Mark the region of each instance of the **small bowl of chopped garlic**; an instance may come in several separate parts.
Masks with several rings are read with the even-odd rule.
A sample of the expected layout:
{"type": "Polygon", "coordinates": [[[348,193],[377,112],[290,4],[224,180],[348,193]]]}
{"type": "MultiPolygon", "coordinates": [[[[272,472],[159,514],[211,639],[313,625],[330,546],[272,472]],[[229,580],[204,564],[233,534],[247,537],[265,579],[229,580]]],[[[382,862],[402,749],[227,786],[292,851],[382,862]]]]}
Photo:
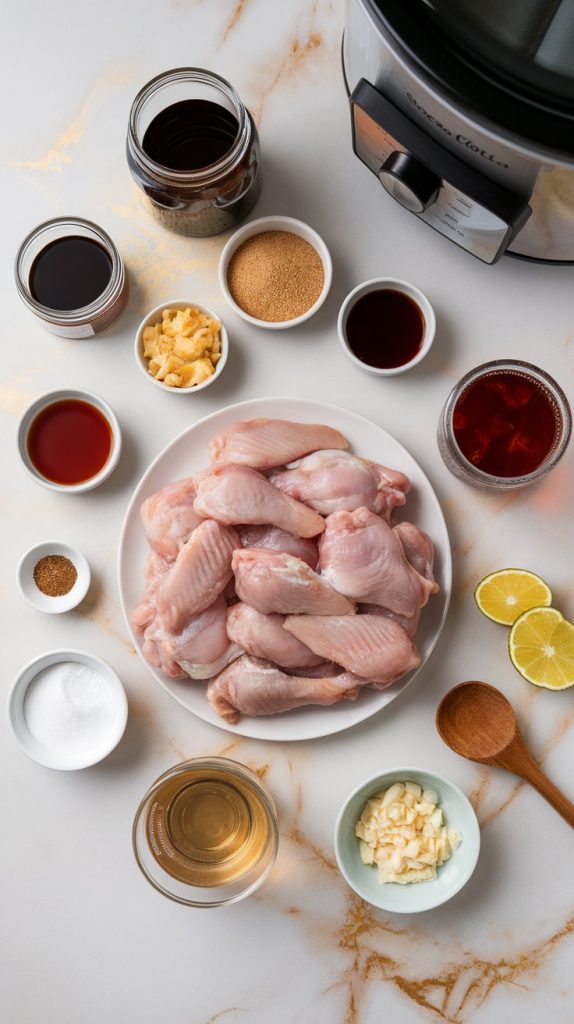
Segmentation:
{"type": "Polygon", "coordinates": [[[138,366],[149,381],[162,390],[176,394],[196,393],[210,386],[222,373],[227,360],[229,344],[226,329],[216,313],[207,307],[187,300],[173,299],[156,306],[144,318],[137,329],[135,341],[135,356],[138,366]]]}
{"type": "Polygon", "coordinates": [[[338,866],[347,882],[360,897],[378,908],[395,913],[415,913],[435,908],[452,898],[469,880],[477,863],[480,847],[480,832],[475,812],[465,795],[450,781],[434,772],[413,768],[398,768],[379,773],[360,784],[344,802],[335,825],[335,850],[338,866]]]}

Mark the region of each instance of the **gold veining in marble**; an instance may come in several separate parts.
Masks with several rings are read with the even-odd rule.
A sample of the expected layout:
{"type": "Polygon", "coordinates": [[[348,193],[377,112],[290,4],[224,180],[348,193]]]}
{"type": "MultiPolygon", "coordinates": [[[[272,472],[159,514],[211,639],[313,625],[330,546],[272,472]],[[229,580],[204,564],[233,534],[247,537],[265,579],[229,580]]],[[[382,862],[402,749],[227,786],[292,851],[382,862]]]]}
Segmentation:
{"type": "Polygon", "coordinates": [[[218,756],[228,756],[236,750],[239,746],[245,742],[244,737],[236,737],[235,739],[225,745],[222,749],[218,751],[218,756]]]}
{"type": "MultiPolygon", "coordinates": [[[[40,361],[15,374],[0,385],[0,409],[11,416],[20,416],[25,410],[45,388],[43,382],[53,365],[64,357],[64,347],[59,344],[46,350],[40,361]],[[30,385],[37,383],[37,390],[32,390],[30,385]]],[[[46,331],[40,340],[48,340],[50,336],[46,331]]],[[[72,340],[66,340],[66,346],[72,346],[76,343],[72,340]]]]}
{"type": "Polygon", "coordinates": [[[130,308],[139,307],[143,312],[163,299],[172,297],[174,289],[191,300],[204,301],[209,304],[211,293],[215,302],[221,301],[216,280],[216,273],[220,255],[225,239],[220,237],[193,240],[168,232],[150,216],[145,199],[137,186],[132,185],[129,202],[116,203],[110,194],[110,210],[127,225],[125,231],[116,232],[116,240],[124,258],[130,279],[134,286],[130,291],[130,308]],[[199,285],[194,282],[195,277],[202,278],[199,285]]]}
{"type": "Polygon", "coordinates": [[[247,1009],[236,1006],[231,1006],[210,1016],[203,1024],[217,1024],[227,1015],[231,1013],[236,1013],[241,1014],[250,1012],[247,1009]]]}
{"type": "Polygon", "coordinates": [[[393,984],[411,1003],[428,1012],[430,1019],[455,1024],[466,1024],[499,985],[518,985],[522,977],[534,974],[559,943],[574,932],[574,916],[570,917],[549,937],[515,952],[490,960],[465,949],[459,957],[451,958],[450,950],[457,947],[455,943],[445,947],[422,927],[395,928],[353,893],[347,895],[345,918],[334,937],[337,946],[351,960],[338,985],[346,992],[345,1024],[360,1024],[362,1000],[366,994],[368,985],[378,981],[393,984]],[[424,947],[431,943],[439,948],[440,969],[429,975],[416,973],[416,964],[421,960],[424,947]]]}
{"type": "Polygon", "coordinates": [[[313,59],[318,51],[325,50],[324,37],[318,26],[318,0],[313,0],[307,15],[307,26],[303,29],[297,24],[294,34],[287,45],[283,47],[281,57],[275,54],[269,61],[259,66],[255,82],[251,90],[257,98],[249,104],[257,125],[261,124],[265,106],[270,95],[281,81],[288,80],[295,74],[299,76],[308,62],[313,59]]]}
{"type": "Polygon", "coordinates": [[[10,161],[11,166],[43,173],[62,173],[66,165],[72,162],[72,154],[82,140],[95,110],[108,92],[118,90],[133,81],[133,74],[125,70],[110,70],[99,78],[88,91],[76,115],[57,137],[42,156],[32,159],[10,161]]]}
{"type": "MultiPolygon", "coordinates": [[[[516,779],[509,793],[491,809],[483,812],[483,805],[489,791],[493,769],[484,767],[479,769],[478,783],[469,795],[469,799],[477,814],[481,828],[485,828],[499,817],[514,801],[527,784],[523,781],[516,779]]],[[[567,732],[574,721],[574,706],[561,717],[558,723],[545,743],[541,752],[536,759],[539,764],[543,765],[550,754],[567,732]]],[[[527,699],[527,704],[531,705],[539,694],[536,690],[527,699]]],[[[536,795],[533,799],[540,799],[536,795]]]]}
{"type": "Polygon", "coordinates": [[[249,0],[240,0],[234,4],[234,7],[223,33],[222,42],[226,40],[227,36],[232,32],[240,20],[248,4],[249,0]]]}
{"type": "Polygon", "coordinates": [[[12,416],[20,416],[32,402],[36,396],[32,391],[22,389],[8,384],[0,386],[0,408],[4,412],[12,416]]]}
{"type": "Polygon", "coordinates": [[[84,617],[93,622],[109,635],[131,650],[132,646],[126,632],[122,627],[122,619],[119,613],[117,605],[109,596],[104,586],[99,580],[92,578],[90,589],[82,603],[68,614],[75,617],[84,617]]]}
{"type": "MultiPolygon", "coordinates": [[[[366,1001],[372,997],[372,986],[377,983],[390,984],[412,1005],[423,1011],[426,1020],[451,1024],[469,1024],[493,992],[502,986],[525,987],[560,943],[574,933],[574,915],[567,917],[554,932],[544,938],[519,944],[510,932],[505,940],[510,950],[503,955],[487,958],[464,945],[455,934],[437,932],[426,922],[401,924],[361,900],[344,882],[333,858],[305,833],[300,821],[303,810],[303,789],[296,784],[291,819],[281,830],[282,848],[287,858],[297,851],[297,872],[311,871],[302,891],[317,889],[322,878],[333,894],[328,910],[323,914],[304,900],[299,904],[288,901],[284,906],[281,901],[281,887],[273,884],[273,877],[254,898],[275,911],[300,920],[310,946],[338,965],[338,980],[321,991],[320,998],[337,990],[342,995],[341,1017],[332,1018],[335,1024],[361,1024],[366,1001]]],[[[477,807],[489,789],[491,775],[488,769],[480,768],[478,785],[471,797],[477,807]]],[[[547,748],[565,731],[563,722],[549,742],[547,748]]]]}

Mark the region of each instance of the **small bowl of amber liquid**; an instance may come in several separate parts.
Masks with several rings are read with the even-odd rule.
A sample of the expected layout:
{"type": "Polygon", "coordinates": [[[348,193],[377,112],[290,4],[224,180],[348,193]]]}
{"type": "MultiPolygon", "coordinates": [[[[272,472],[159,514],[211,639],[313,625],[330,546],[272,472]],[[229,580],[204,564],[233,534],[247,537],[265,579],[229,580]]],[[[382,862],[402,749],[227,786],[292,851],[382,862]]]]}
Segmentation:
{"type": "Polygon", "coordinates": [[[40,395],[23,413],[17,431],[19,453],[23,467],[30,477],[46,488],[62,493],[83,493],[97,487],[109,477],[117,465],[121,452],[121,430],[114,412],[106,401],[91,391],[79,388],[63,388],[40,395]]]}
{"type": "Polygon", "coordinates": [[[133,848],[138,865],[147,879],[159,892],[178,903],[195,907],[215,907],[237,902],[254,892],[269,874],[277,854],[279,834],[275,806],[270,793],[255,774],[243,765],[225,757],[193,758],[168,770],[154,782],[139,805],[134,821],[132,834],[133,848]]]}
{"type": "Polygon", "coordinates": [[[498,491],[521,487],[538,482],[554,467],[564,454],[571,436],[571,410],[566,396],[555,380],[543,370],[527,362],[516,360],[496,360],[481,365],[468,372],[455,386],[448,397],[440,416],[437,435],[439,450],[447,468],[459,479],[478,488],[498,491]]]}

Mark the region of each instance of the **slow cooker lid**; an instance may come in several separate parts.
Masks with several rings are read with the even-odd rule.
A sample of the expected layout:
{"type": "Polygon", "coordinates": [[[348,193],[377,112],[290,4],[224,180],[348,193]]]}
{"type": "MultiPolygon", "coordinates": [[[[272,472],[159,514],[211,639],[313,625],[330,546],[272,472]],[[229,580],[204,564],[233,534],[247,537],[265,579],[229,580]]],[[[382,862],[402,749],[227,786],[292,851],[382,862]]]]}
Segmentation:
{"type": "Polygon", "coordinates": [[[524,90],[540,101],[546,100],[574,111],[574,0],[458,0],[416,0],[424,6],[446,36],[476,58],[482,71],[496,79],[504,79],[511,88],[524,90]]]}
{"type": "Polygon", "coordinates": [[[448,93],[467,107],[528,140],[571,155],[574,151],[574,0],[408,0],[364,0],[419,67],[448,93]]]}

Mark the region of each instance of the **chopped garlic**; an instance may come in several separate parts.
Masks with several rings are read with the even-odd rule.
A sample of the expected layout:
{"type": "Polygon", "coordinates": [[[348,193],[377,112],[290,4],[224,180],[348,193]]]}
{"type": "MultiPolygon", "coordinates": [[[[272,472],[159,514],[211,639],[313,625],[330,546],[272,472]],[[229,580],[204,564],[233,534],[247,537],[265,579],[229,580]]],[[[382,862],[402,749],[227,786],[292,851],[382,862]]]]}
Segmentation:
{"type": "Polygon", "coordinates": [[[359,840],[359,853],[364,864],[377,866],[380,883],[394,882],[402,884],[435,879],[439,867],[447,860],[463,839],[459,832],[445,825],[442,810],[438,805],[438,794],[432,790],[422,790],[418,784],[408,781],[404,783],[396,783],[368,800],[356,824],[355,833],[359,840]]]}

